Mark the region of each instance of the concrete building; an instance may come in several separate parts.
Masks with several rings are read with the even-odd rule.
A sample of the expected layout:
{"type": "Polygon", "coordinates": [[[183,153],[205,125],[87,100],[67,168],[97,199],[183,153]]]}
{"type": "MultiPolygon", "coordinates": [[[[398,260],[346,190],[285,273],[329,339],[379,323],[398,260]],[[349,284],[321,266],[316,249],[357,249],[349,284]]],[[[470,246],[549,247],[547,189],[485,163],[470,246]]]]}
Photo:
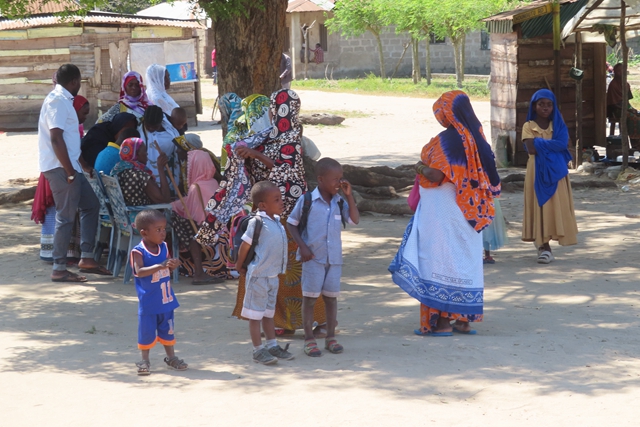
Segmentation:
{"type": "MultiPolygon", "coordinates": [[[[301,51],[303,40],[301,28],[305,24],[309,26],[316,22],[309,31],[309,44],[312,49],[319,42],[324,50],[324,64],[314,64],[312,52],[307,67],[308,78],[343,77],[362,77],[370,73],[379,74],[379,58],[376,38],[368,32],[358,37],[346,38],[338,33],[329,33],[324,22],[331,17],[331,11],[334,6],[331,0],[290,0],[287,11],[288,39],[285,44],[294,64],[294,73],[297,79],[304,78],[304,65],[301,51]]],[[[468,35],[466,41],[466,57],[465,72],[471,74],[490,74],[490,39],[488,34],[483,32],[475,32],[468,35]]],[[[453,45],[449,39],[437,40],[433,37],[420,43],[421,66],[423,71],[426,64],[426,47],[429,42],[431,54],[431,71],[435,73],[455,73],[453,45]]],[[[392,74],[401,58],[405,47],[410,40],[408,34],[396,34],[395,27],[387,27],[381,35],[387,75],[392,74]]],[[[395,76],[411,76],[411,48],[409,46],[395,76]]]]}

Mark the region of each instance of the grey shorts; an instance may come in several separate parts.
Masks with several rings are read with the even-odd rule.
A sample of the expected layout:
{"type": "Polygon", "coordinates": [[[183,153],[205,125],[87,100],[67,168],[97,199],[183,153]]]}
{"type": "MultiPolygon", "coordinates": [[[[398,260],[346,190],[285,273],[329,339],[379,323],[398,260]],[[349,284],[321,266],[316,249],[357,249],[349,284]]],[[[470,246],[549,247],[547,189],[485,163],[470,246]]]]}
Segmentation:
{"type": "Polygon", "coordinates": [[[243,302],[243,308],[241,312],[242,317],[253,320],[260,320],[264,317],[273,318],[275,314],[276,301],[279,284],[279,277],[253,277],[247,274],[245,282],[245,294],[243,302]]]}
{"type": "Polygon", "coordinates": [[[318,298],[321,294],[328,297],[338,297],[340,293],[340,285],[342,265],[338,265],[324,264],[312,260],[302,263],[302,291],[304,297],[318,298]]]}

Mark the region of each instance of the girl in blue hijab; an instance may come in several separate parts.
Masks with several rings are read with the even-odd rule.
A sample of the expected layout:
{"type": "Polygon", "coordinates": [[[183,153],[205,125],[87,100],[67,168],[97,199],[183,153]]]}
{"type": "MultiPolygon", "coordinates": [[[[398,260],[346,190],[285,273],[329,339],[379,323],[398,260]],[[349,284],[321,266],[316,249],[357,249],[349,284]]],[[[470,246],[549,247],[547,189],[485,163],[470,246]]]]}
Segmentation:
{"type": "Polygon", "coordinates": [[[571,187],[568,175],[568,164],[572,158],[568,149],[569,135],[567,127],[557,106],[556,98],[551,91],[543,89],[536,92],[531,99],[527,121],[522,128],[522,140],[529,155],[525,184],[525,196],[522,240],[535,243],[538,253],[537,263],[548,264],[554,260],[549,243],[552,240],[557,240],[561,246],[577,244],[577,229],[571,187]]]}

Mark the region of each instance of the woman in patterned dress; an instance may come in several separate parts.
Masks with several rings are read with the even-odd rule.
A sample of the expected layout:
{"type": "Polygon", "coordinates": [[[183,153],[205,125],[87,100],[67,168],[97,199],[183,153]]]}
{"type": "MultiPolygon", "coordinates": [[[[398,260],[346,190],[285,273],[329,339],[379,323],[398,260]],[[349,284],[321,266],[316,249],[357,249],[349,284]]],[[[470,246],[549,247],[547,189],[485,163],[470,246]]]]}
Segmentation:
{"type": "MultiPolygon", "coordinates": [[[[247,203],[252,184],[260,181],[269,180],[280,188],[284,201],[284,210],[280,220],[284,223],[296,202],[307,190],[305,178],[301,144],[302,128],[299,122],[300,100],[295,91],[283,89],[272,94],[269,110],[274,126],[225,147],[228,157],[225,179],[207,206],[208,215],[204,229],[200,230],[199,239],[215,239],[214,235],[222,230],[226,230],[228,221],[242,210],[243,206],[247,203]]],[[[288,265],[286,273],[280,280],[274,320],[277,328],[281,331],[294,331],[302,328],[301,306],[302,302],[301,275],[301,263],[295,259],[297,246],[289,235],[288,265]]],[[[241,276],[235,309],[233,315],[240,318],[245,289],[243,276],[241,276]]],[[[324,302],[320,300],[315,309],[315,319],[319,326],[325,323],[325,314],[324,302]]]]}

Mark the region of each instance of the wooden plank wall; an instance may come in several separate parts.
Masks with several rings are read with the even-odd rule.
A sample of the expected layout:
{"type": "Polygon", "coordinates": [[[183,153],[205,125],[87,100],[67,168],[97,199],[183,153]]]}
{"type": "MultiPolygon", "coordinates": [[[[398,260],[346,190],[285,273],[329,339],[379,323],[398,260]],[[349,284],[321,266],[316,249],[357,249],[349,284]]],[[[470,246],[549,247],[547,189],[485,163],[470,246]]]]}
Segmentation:
{"type": "MultiPolygon", "coordinates": [[[[79,93],[89,99],[91,110],[84,127],[89,128],[96,120],[100,113],[105,111],[118,100],[122,75],[127,71],[129,43],[161,43],[168,40],[188,39],[192,37],[192,29],[144,27],[125,28],[109,26],[81,27],[60,26],[23,30],[0,31],[0,130],[19,130],[36,129],[42,101],[52,88],[52,75],[63,63],[74,63],[80,68],[83,78],[83,86],[79,93]],[[132,29],[138,36],[151,38],[132,38],[132,29]]],[[[196,111],[195,88],[194,83],[174,85],[169,91],[179,104],[187,110],[190,125],[195,125],[196,111]]],[[[144,75],[145,70],[135,70],[144,75]]]]}
{"type": "Polygon", "coordinates": [[[498,148],[498,138],[507,137],[512,147],[515,143],[516,112],[517,80],[517,33],[492,33],[491,38],[491,128],[492,145],[495,152],[498,148]]]}

